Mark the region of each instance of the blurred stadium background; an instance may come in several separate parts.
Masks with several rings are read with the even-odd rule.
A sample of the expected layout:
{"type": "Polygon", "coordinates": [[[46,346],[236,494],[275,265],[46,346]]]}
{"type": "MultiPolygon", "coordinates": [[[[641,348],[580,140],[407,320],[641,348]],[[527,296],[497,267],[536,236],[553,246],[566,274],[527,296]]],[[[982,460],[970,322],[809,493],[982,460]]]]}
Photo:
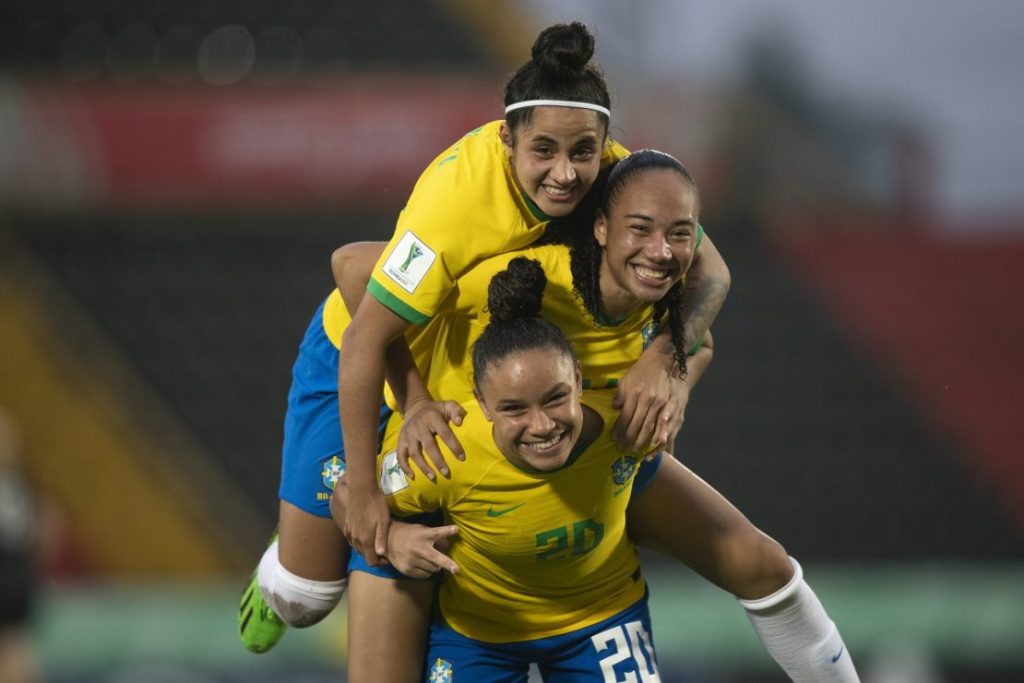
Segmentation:
{"type": "MultiPolygon", "coordinates": [[[[614,95],[614,134],[632,150],[651,145],[675,153],[695,172],[705,197],[703,222],[731,266],[735,285],[716,325],[716,360],[692,401],[678,450],[682,458],[797,556],[846,638],[866,682],[1024,681],[1024,362],[1024,176],[1021,5],[1010,2],[815,3],[783,1],[574,2],[455,0],[356,4],[337,0],[125,2],[5,0],[0,4],[0,405],[17,432],[21,469],[37,500],[38,552],[29,635],[45,679],[56,683],[343,681],[344,610],[319,627],[290,634],[264,657],[243,652],[235,632],[236,597],[275,522],[280,433],[291,363],[307,320],[332,284],[327,260],[334,246],[357,239],[385,239],[419,171],[450,141],[501,112],[501,85],[545,24],[578,17],[591,24],[614,95]]],[[[648,556],[656,634],[665,681],[749,682],[782,680],[732,599],[676,566],[648,556]]],[[[0,574],[7,590],[24,591],[12,562],[0,574]]],[[[3,487],[0,520],[16,514],[15,496],[3,487]]]]}

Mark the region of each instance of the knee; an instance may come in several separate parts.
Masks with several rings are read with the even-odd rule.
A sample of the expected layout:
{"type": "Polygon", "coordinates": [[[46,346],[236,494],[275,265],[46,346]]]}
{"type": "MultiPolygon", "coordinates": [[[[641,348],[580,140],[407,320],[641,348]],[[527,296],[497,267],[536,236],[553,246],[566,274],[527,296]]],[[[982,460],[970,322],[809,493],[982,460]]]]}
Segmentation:
{"type": "Polygon", "coordinates": [[[784,547],[773,539],[755,528],[739,537],[731,540],[725,554],[727,559],[722,576],[722,586],[739,599],[752,600],[768,596],[784,587],[792,578],[794,574],[793,564],[784,547]]]}
{"type": "Polygon", "coordinates": [[[334,608],[340,600],[340,594],[337,601],[333,600],[312,599],[307,595],[293,595],[289,596],[276,593],[264,596],[275,613],[289,626],[295,628],[305,628],[316,624],[323,620],[334,608]]]}
{"type": "Polygon", "coordinates": [[[328,615],[340,601],[347,585],[347,580],[343,578],[335,581],[317,581],[298,576],[290,572],[281,565],[278,556],[278,543],[276,541],[269,546],[262,559],[257,574],[259,587],[262,597],[276,615],[289,626],[300,628],[316,624],[328,615]]]}

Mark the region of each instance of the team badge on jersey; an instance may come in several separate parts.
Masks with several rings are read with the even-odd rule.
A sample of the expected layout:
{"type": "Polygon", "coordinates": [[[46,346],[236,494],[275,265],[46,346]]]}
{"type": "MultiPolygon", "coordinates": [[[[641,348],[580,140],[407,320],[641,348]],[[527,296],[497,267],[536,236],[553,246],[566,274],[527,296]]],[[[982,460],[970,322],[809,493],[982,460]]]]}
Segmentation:
{"type": "Polygon", "coordinates": [[[406,488],[409,486],[406,476],[399,466],[396,452],[389,452],[383,459],[381,464],[380,485],[382,491],[386,496],[406,488]]]}
{"type": "Polygon", "coordinates": [[[659,332],[659,326],[656,322],[651,321],[641,330],[642,342],[642,347],[645,351],[659,332]]]}
{"type": "Polygon", "coordinates": [[[411,231],[407,231],[398,242],[381,268],[384,273],[408,292],[412,293],[420,283],[436,259],[436,254],[422,241],[415,236],[411,231]]]}
{"type": "Polygon", "coordinates": [[[451,664],[445,660],[438,658],[431,667],[429,675],[428,683],[452,683],[453,679],[453,668],[451,664]]]}
{"type": "Polygon", "coordinates": [[[623,456],[611,465],[613,480],[617,485],[623,485],[630,481],[637,465],[637,459],[631,456],[623,456]]]}
{"type": "Polygon", "coordinates": [[[321,472],[323,485],[329,490],[333,491],[338,480],[344,472],[346,467],[345,462],[335,455],[329,459],[324,461],[321,472]]]}

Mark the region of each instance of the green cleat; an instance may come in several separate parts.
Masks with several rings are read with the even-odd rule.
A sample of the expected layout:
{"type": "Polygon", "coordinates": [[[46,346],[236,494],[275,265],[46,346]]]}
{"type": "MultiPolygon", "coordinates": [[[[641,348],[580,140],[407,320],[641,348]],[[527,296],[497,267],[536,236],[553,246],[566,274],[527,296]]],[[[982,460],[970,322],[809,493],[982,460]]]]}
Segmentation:
{"type": "Polygon", "coordinates": [[[250,651],[256,653],[262,653],[272,649],[282,637],[287,629],[287,625],[282,621],[265,601],[260,590],[257,579],[257,572],[254,572],[248,585],[242,594],[238,613],[239,635],[244,646],[250,651]]]}

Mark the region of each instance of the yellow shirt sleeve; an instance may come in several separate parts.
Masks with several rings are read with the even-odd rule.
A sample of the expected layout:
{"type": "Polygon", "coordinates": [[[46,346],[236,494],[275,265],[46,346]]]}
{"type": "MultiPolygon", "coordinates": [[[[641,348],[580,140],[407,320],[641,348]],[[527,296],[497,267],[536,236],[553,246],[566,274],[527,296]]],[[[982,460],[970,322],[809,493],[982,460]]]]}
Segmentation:
{"type": "Polygon", "coordinates": [[[408,322],[421,325],[432,317],[453,287],[457,278],[477,260],[528,244],[541,235],[548,219],[523,197],[515,184],[510,166],[502,148],[498,132],[500,122],[492,122],[468,134],[438,157],[421,176],[398,220],[395,234],[374,269],[368,288],[369,293],[408,322]]]}
{"type": "MultiPolygon", "coordinates": [[[[494,121],[472,131],[440,155],[421,176],[398,220],[395,233],[375,267],[368,288],[369,294],[411,324],[423,325],[434,316],[460,276],[478,260],[527,246],[541,235],[550,219],[519,191],[499,137],[500,121],[494,121]]],[[[609,140],[602,154],[602,166],[627,155],[628,151],[614,140],[609,140]]]]}

